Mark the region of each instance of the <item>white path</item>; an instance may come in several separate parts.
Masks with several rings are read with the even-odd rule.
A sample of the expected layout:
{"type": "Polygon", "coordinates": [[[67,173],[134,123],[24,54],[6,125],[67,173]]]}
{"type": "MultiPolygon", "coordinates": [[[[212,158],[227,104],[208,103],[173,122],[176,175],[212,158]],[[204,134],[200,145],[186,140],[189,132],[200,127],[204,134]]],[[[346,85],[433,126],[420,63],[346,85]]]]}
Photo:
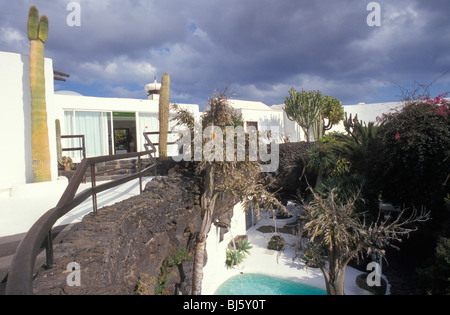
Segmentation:
{"type": "MultiPolygon", "coordinates": [[[[62,180],[48,184],[39,189],[30,189],[30,187],[22,188],[27,191],[13,191],[10,197],[6,197],[0,198],[0,237],[26,233],[31,227],[43,214],[52,208],[57,204],[67,185],[67,180],[62,180]]],[[[98,194],[98,208],[111,205],[139,194],[139,180],[134,180],[104,192],[98,194]]],[[[85,215],[93,211],[92,202],[92,197],[88,199],[58,221],[55,226],[80,222],[85,215]]],[[[79,193],[92,185],[88,183],[86,184],[81,184],[78,190],[79,193]]],[[[145,184],[153,178],[151,177],[143,178],[143,188],[145,188],[145,184]]],[[[97,185],[102,184],[99,181],[97,185]]]]}

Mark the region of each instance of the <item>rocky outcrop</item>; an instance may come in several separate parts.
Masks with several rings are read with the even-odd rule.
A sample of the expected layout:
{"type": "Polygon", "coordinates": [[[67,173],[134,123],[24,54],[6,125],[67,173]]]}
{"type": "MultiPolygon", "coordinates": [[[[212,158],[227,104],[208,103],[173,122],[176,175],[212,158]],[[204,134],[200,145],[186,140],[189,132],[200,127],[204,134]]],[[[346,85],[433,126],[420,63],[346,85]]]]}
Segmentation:
{"type": "Polygon", "coordinates": [[[154,294],[162,291],[169,294],[191,294],[192,261],[195,236],[201,225],[201,217],[199,180],[190,169],[190,164],[180,164],[169,170],[167,176],[158,178],[148,183],[144,192],[140,195],[99,210],[97,216],[87,215],[82,222],[73,227],[64,240],[55,246],[55,266],[49,270],[41,271],[33,282],[35,294],[74,294],[89,295],[93,294],[112,295],[122,295],[135,294],[137,289],[145,287],[145,294],[154,294]],[[80,265],[81,286],[69,287],[66,281],[71,272],[66,270],[71,261],[80,265]],[[186,259],[176,264],[167,262],[181,252],[185,252],[186,259]],[[171,270],[165,270],[164,290],[161,290],[160,277],[163,267],[171,270]]]}

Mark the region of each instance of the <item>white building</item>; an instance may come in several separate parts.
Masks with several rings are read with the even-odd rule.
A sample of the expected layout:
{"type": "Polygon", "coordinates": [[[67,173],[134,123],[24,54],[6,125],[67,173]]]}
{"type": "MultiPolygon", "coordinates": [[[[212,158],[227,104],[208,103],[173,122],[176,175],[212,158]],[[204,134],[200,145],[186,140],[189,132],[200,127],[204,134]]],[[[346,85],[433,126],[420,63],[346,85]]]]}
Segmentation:
{"type": "MultiPolygon", "coordinates": [[[[158,116],[160,84],[155,80],[144,88],[148,95],[147,99],[112,98],[83,96],[75,92],[65,91],[54,92],[53,60],[45,59],[46,94],[50,147],[52,163],[52,180],[56,181],[58,177],[55,120],[59,118],[63,135],[84,135],[86,140],[86,153],[89,157],[139,151],[145,150],[143,132],[157,132],[159,128],[158,116]]],[[[29,57],[14,53],[0,52],[0,90],[3,100],[0,104],[2,114],[0,118],[0,131],[2,136],[0,170],[0,193],[8,195],[13,186],[29,184],[33,182],[31,155],[31,102],[29,72],[29,57]]],[[[304,141],[306,137],[300,127],[295,123],[289,120],[283,110],[283,105],[268,106],[261,102],[230,100],[229,104],[240,113],[244,119],[246,126],[253,126],[263,132],[275,127],[279,129],[278,142],[283,142],[287,136],[291,142],[304,141]]],[[[359,119],[368,122],[401,105],[398,103],[375,104],[344,106],[346,112],[358,115],[359,119]]],[[[193,113],[196,118],[201,115],[198,104],[177,104],[193,113]]],[[[80,146],[75,140],[64,139],[62,145],[66,147],[80,146]]],[[[172,145],[169,149],[169,155],[178,154],[176,146],[172,145]]],[[[81,159],[81,153],[70,153],[76,162],[81,159]]],[[[168,142],[176,140],[177,135],[172,135],[168,142]]],[[[152,136],[152,142],[158,142],[158,136],[152,136]]],[[[334,130],[343,130],[342,126],[336,126],[334,130]]]]}
{"type": "MultiPolygon", "coordinates": [[[[91,157],[124,153],[144,151],[144,132],[157,132],[159,128],[159,98],[153,99],[137,99],[90,97],[64,92],[56,92],[54,97],[58,110],[58,117],[61,117],[61,129],[63,135],[86,135],[86,151],[87,157],[91,157]]],[[[178,104],[198,117],[199,109],[198,105],[188,104],[178,104]]],[[[73,147],[75,140],[62,140],[62,147],[73,147]]],[[[169,147],[169,155],[177,155],[176,147],[173,145],[169,147]]],[[[151,141],[158,143],[158,136],[150,136],[151,141]]],[[[169,142],[176,141],[176,135],[170,135],[169,142]]],[[[80,159],[80,152],[77,156],[72,156],[76,160],[80,159]]]]}

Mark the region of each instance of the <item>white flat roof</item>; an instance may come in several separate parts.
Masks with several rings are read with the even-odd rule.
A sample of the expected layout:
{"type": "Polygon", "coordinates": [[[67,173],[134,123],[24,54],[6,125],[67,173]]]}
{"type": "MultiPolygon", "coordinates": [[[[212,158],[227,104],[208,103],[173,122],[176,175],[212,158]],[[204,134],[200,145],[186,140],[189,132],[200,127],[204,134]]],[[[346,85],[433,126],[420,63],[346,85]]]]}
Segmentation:
{"type": "Polygon", "coordinates": [[[234,109],[249,110],[257,110],[272,111],[274,110],[262,102],[238,100],[230,99],[228,101],[229,105],[233,107],[234,109]]]}

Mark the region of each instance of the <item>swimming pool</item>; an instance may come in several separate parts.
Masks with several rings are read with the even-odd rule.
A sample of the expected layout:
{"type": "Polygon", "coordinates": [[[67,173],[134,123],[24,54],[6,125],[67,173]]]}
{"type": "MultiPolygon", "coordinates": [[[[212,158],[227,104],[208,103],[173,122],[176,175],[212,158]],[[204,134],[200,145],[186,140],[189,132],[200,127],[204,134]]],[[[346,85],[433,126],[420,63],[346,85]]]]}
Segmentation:
{"type": "Polygon", "coordinates": [[[225,282],[215,291],[214,295],[326,295],[326,291],[318,288],[293,281],[260,274],[240,274],[229,279],[225,282]]]}

